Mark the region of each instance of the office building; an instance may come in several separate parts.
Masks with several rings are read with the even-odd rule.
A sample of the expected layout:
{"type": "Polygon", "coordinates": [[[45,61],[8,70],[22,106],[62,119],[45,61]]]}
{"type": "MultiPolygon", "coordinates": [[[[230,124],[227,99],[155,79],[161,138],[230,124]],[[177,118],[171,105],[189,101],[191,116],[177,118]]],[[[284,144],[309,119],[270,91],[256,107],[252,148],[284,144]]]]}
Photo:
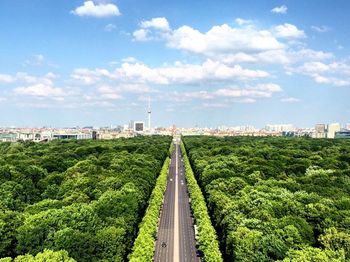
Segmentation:
{"type": "Polygon", "coordinates": [[[272,124],[274,125],[269,124],[267,125],[266,125],[265,129],[266,131],[275,132],[292,131],[295,129],[292,124],[272,124]]]}
{"type": "Polygon", "coordinates": [[[78,139],[76,140],[85,139],[92,139],[92,134],[90,133],[54,133],[52,136],[53,139],[57,139],[61,140],[68,139],[78,139]]]}
{"type": "Polygon", "coordinates": [[[134,132],[143,132],[144,130],[144,122],[136,122],[135,120],[133,128],[134,132]]]}
{"type": "Polygon", "coordinates": [[[341,127],[339,123],[331,123],[333,124],[328,124],[327,129],[327,138],[335,138],[335,132],[337,132],[341,130],[341,127]]]}
{"type": "Polygon", "coordinates": [[[335,132],[335,138],[338,139],[343,138],[341,139],[347,138],[345,139],[350,139],[350,130],[345,130],[347,131],[341,131],[335,132]]]}
{"type": "Polygon", "coordinates": [[[313,137],[316,138],[325,138],[326,136],[326,125],[324,124],[316,124],[315,127],[315,132],[313,137]]]}

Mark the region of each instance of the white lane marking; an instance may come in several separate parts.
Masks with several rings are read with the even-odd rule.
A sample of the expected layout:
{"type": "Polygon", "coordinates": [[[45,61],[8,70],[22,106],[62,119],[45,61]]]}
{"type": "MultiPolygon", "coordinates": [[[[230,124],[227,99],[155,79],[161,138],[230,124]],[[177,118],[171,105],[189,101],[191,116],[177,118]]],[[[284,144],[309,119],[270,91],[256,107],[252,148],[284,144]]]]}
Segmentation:
{"type": "Polygon", "coordinates": [[[174,145],[176,146],[176,163],[175,182],[175,198],[174,217],[174,245],[173,262],[179,262],[180,253],[179,244],[179,212],[178,207],[179,209],[178,202],[178,145],[174,145]]]}

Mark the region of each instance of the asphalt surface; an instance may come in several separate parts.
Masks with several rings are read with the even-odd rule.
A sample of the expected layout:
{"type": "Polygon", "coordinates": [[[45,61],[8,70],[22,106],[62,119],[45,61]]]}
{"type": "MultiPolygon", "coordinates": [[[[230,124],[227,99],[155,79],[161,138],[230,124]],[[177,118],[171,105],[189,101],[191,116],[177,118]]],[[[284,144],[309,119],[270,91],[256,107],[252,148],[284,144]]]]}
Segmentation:
{"type": "Polygon", "coordinates": [[[163,205],[160,216],[157,237],[154,261],[159,262],[174,262],[178,261],[182,262],[189,261],[201,261],[197,256],[195,244],[196,246],[193,224],[193,218],[191,214],[188,191],[186,183],[181,151],[179,146],[175,145],[172,155],[168,178],[167,187],[165,193],[163,205]],[[178,176],[176,179],[176,147],[178,147],[178,176]],[[174,234],[175,230],[178,230],[178,239],[179,243],[174,243],[174,234]],[[174,218],[175,207],[177,205],[178,218],[174,218]],[[174,228],[174,224],[178,225],[177,229],[174,228]],[[176,193],[176,182],[178,192],[176,193]],[[175,219],[179,220],[175,223],[175,219]],[[175,197],[177,194],[177,200],[175,197]]]}

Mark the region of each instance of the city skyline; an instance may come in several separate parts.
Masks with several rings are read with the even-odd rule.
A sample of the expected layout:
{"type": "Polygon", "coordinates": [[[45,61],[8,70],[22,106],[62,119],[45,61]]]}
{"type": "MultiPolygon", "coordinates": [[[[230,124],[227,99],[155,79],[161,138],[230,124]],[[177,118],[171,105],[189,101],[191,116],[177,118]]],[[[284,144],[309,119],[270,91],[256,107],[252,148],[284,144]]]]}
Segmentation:
{"type": "Polygon", "coordinates": [[[152,126],[224,126],[251,125],[260,127],[270,123],[289,123],[299,127],[311,127],[319,123],[350,123],[350,65],[348,12],[350,3],[344,0],[332,1],[263,1],[222,1],[219,5],[213,1],[165,3],[161,1],[65,1],[13,1],[5,0],[0,2],[0,28],[4,36],[0,44],[0,126],[103,126],[126,123],[132,119],[147,122],[148,99],[152,100],[152,126]]]}

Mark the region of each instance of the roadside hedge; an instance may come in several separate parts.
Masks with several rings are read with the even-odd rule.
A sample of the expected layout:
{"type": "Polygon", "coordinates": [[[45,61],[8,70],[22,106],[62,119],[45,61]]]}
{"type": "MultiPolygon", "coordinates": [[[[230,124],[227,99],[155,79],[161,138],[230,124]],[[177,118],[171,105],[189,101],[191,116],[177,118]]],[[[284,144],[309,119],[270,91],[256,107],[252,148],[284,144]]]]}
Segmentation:
{"type": "Polygon", "coordinates": [[[57,251],[53,251],[48,249],[43,250],[45,251],[39,253],[34,256],[30,254],[23,255],[17,256],[17,257],[13,259],[10,257],[0,258],[0,262],[42,262],[50,261],[71,262],[75,262],[77,261],[72,258],[68,257],[68,252],[64,250],[57,251]]]}
{"type": "Polygon", "coordinates": [[[161,205],[163,201],[165,189],[166,189],[167,179],[170,162],[169,156],[165,161],[162,168],[161,172],[157,179],[156,185],[152,192],[149,204],[140,226],[138,235],[135,241],[132,250],[132,252],[129,256],[129,262],[151,261],[153,260],[155,248],[157,230],[158,228],[158,220],[159,218],[161,205]]]}
{"type": "Polygon", "coordinates": [[[169,157],[170,159],[173,152],[174,148],[174,143],[172,142],[169,148],[168,154],[169,152],[169,157]]]}
{"type": "Polygon", "coordinates": [[[218,243],[216,232],[211,222],[203,195],[198,185],[191,167],[183,142],[181,142],[181,148],[184,162],[186,179],[191,199],[191,203],[196,223],[198,234],[198,240],[199,250],[203,252],[203,256],[204,261],[209,262],[218,262],[223,261],[221,253],[219,249],[219,241],[218,243]]]}

